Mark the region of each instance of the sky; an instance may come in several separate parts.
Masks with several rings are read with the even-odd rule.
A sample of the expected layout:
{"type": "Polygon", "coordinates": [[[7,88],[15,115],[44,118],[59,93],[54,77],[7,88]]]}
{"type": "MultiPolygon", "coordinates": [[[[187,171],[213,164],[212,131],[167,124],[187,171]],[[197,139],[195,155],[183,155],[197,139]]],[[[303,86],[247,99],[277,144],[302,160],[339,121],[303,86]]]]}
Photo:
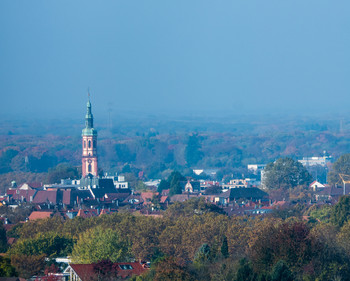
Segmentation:
{"type": "Polygon", "coordinates": [[[331,114],[342,113],[347,114],[350,102],[350,1],[297,0],[293,1],[229,0],[210,1],[204,0],[179,0],[175,1],[155,0],[109,0],[101,1],[79,0],[33,1],[1,0],[0,8],[0,115],[4,117],[16,116],[45,118],[52,117],[78,117],[85,113],[88,87],[91,94],[94,114],[142,113],[163,114],[258,114],[281,113],[301,114],[306,112],[331,114]]]}

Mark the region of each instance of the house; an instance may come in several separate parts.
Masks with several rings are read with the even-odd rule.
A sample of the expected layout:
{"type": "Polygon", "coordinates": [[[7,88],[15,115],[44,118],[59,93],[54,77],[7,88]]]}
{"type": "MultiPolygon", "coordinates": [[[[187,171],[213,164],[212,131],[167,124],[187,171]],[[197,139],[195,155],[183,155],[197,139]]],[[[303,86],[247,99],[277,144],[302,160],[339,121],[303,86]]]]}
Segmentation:
{"type": "Polygon", "coordinates": [[[141,196],[142,195],[136,194],[130,194],[123,202],[123,203],[136,206],[142,205],[144,202],[144,201],[141,196]]]}
{"type": "Polygon", "coordinates": [[[215,198],[215,202],[223,205],[228,204],[231,202],[234,202],[238,200],[248,200],[255,201],[262,200],[268,198],[268,194],[260,189],[258,188],[253,187],[251,188],[233,188],[216,196],[215,198]]]}
{"type": "Polygon", "coordinates": [[[8,189],[7,192],[8,197],[9,195],[9,200],[17,202],[32,202],[33,200],[33,199],[38,191],[34,189],[8,189]]]}
{"type": "Polygon", "coordinates": [[[182,194],[178,194],[174,195],[170,197],[170,201],[171,203],[178,202],[184,202],[192,198],[197,198],[198,196],[198,195],[182,194]]]}
{"type": "Polygon", "coordinates": [[[108,265],[107,273],[101,271],[98,264],[71,264],[65,269],[64,273],[69,273],[71,281],[81,281],[102,280],[101,277],[106,274],[112,275],[116,280],[125,280],[131,277],[136,275],[140,275],[148,270],[149,268],[147,264],[142,264],[138,262],[127,262],[123,263],[112,263],[108,265]]]}
{"type": "Polygon", "coordinates": [[[170,200],[169,196],[161,196],[160,199],[160,204],[165,207],[167,207],[170,202],[170,200]]]}
{"type": "Polygon", "coordinates": [[[317,181],[313,181],[309,186],[311,190],[312,189],[314,191],[320,190],[326,187],[326,186],[317,181]]]}
{"type": "Polygon", "coordinates": [[[24,183],[19,186],[18,189],[25,190],[42,189],[43,185],[42,183],[33,182],[31,183],[24,183]]]}
{"type": "Polygon", "coordinates": [[[41,190],[37,192],[32,202],[35,204],[51,204],[55,205],[58,203],[57,200],[58,195],[57,197],[58,190],[56,189],[52,189],[48,190],[41,190]]]}
{"type": "Polygon", "coordinates": [[[159,194],[157,191],[156,193],[150,192],[141,192],[141,198],[142,198],[144,203],[142,204],[144,205],[148,205],[152,203],[152,200],[154,196],[158,196],[159,194]]]}
{"type": "Polygon", "coordinates": [[[98,215],[98,211],[95,209],[88,209],[84,210],[80,209],[79,210],[76,216],[79,217],[86,218],[97,217],[98,215]]]}
{"type": "Polygon", "coordinates": [[[341,196],[346,195],[350,195],[350,184],[346,184],[342,186],[340,186],[332,185],[324,188],[321,190],[317,191],[315,195],[316,201],[328,201],[337,202],[341,196]]]}

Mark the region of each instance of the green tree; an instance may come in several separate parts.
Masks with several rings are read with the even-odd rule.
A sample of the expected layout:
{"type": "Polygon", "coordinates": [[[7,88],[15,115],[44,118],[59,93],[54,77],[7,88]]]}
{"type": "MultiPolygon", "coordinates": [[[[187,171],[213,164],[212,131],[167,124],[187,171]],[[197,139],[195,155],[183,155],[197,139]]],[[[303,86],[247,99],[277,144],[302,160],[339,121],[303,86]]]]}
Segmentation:
{"type": "Polygon", "coordinates": [[[170,187],[170,183],[166,180],[162,179],[159,185],[158,186],[157,190],[160,194],[163,190],[169,189],[170,187]]]}
{"type": "Polygon", "coordinates": [[[330,217],[331,222],[340,227],[341,227],[349,220],[350,212],[350,197],[348,196],[342,196],[337,204],[335,205],[334,206],[331,212],[330,217]]]}
{"type": "Polygon", "coordinates": [[[294,279],[292,272],[290,270],[286,264],[283,260],[281,260],[277,262],[273,268],[271,275],[271,281],[293,281],[294,279]]]}
{"type": "Polygon", "coordinates": [[[208,262],[210,260],[211,250],[208,244],[207,243],[203,243],[196,253],[194,257],[194,263],[200,264],[204,264],[208,262]]]}
{"type": "Polygon", "coordinates": [[[330,171],[328,174],[328,183],[333,184],[340,183],[341,181],[339,174],[343,174],[348,175],[350,176],[350,153],[346,154],[345,154],[339,157],[336,162],[334,162],[330,171]]]}
{"type": "Polygon", "coordinates": [[[59,183],[61,179],[66,179],[70,178],[71,179],[75,179],[79,177],[79,174],[78,169],[77,169],[66,164],[60,164],[53,168],[49,169],[48,173],[47,180],[49,183],[59,183]]]}
{"type": "Polygon", "coordinates": [[[0,252],[6,252],[7,248],[7,243],[6,230],[4,228],[2,223],[0,223],[0,252]]]}
{"type": "Polygon", "coordinates": [[[0,256],[0,277],[9,277],[16,276],[15,268],[11,265],[11,263],[10,259],[3,257],[0,256]]]}
{"type": "Polygon", "coordinates": [[[46,256],[53,257],[67,256],[67,255],[71,254],[74,242],[72,238],[60,235],[56,233],[50,232],[45,233],[40,233],[34,238],[21,239],[14,244],[10,250],[10,254],[31,255],[38,255],[45,254],[46,256]]]}
{"type": "Polygon", "coordinates": [[[308,185],[312,180],[311,176],[301,163],[290,158],[280,158],[273,163],[269,163],[266,167],[265,170],[265,176],[264,183],[267,188],[271,189],[288,188],[292,188],[301,185],[308,185]]]}
{"type": "Polygon", "coordinates": [[[244,258],[240,260],[239,265],[237,271],[236,277],[236,281],[250,281],[255,280],[256,276],[255,274],[252,266],[251,263],[244,258]]]}
{"type": "Polygon", "coordinates": [[[125,243],[121,241],[119,235],[113,230],[109,228],[103,228],[101,225],[96,227],[88,230],[80,235],[78,240],[73,249],[72,255],[72,259],[74,263],[95,263],[104,260],[108,259],[114,262],[124,261],[129,258],[128,253],[128,249],[125,243]]]}
{"type": "Polygon", "coordinates": [[[11,164],[11,160],[18,154],[18,151],[17,150],[9,149],[5,151],[1,154],[0,161],[0,173],[6,173],[11,171],[12,170],[10,164],[11,164]]]}
{"type": "Polygon", "coordinates": [[[199,139],[198,134],[191,134],[188,139],[187,146],[185,150],[185,158],[188,165],[189,166],[193,166],[195,165],[202,159],[203,155],[202,151],[201,150],[200,137],[199,139]]]}
{"type": "Polygon", "coordinates": [[[229,256],[228,243],[226,235],[225,237],[224,235],[221,247],[221,254],[224,258],[228,258],[229,256]]]}
{"type": "Polygon", "coordinates": [[[173,171],[170,176],[169,175],[168,181],[170,184],[170,190],[169,194],[172,195],[177,194],[181,194],[182,192],[181,181],[185,181],[186,179],[181,173],[177,171],[173,171]]]}

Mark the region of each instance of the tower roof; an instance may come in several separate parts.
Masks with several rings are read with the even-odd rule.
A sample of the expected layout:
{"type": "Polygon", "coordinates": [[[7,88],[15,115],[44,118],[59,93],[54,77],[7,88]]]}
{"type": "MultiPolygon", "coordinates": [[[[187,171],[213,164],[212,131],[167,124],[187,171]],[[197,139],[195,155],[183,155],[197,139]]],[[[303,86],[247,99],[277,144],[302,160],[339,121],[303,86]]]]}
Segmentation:
{"type": "Polygon", "coordinates": [[[87,104],[87,112],[85,116],[85,127],[82,131],[82,135],[85,136],[90,136],[97,135],[97,131],[94,129],[93,124],[93,115],[91,109],[91,104],[90,99],[89,97],[87,104]]]}

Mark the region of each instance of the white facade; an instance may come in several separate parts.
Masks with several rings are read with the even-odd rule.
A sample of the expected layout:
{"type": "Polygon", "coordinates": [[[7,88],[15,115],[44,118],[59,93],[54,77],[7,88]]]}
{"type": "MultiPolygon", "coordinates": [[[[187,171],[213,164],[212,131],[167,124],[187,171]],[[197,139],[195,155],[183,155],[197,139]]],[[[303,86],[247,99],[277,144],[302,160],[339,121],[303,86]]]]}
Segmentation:
{"type": "Polygon", "coordinates": [[[327,163],[331,161],[331,157],[327,156],[322,156],[324,157],[303,157],[303,159],[302,160],[298,160],[302,165],[307,167],[320,165],[321,166],[326,167],[327,163]]]}

